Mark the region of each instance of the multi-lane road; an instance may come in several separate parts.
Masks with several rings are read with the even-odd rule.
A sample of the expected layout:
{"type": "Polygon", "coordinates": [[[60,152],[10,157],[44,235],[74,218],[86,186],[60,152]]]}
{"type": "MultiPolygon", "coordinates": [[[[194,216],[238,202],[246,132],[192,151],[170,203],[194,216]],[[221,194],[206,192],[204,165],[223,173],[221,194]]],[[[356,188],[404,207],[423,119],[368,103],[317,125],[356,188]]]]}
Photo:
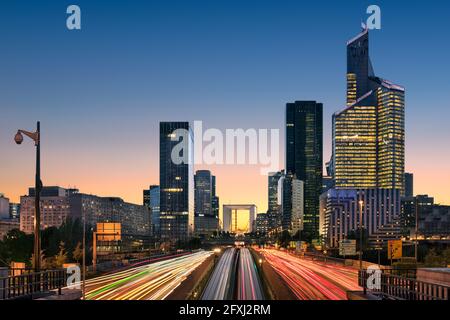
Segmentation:
{"type": "Polygon", "coordinates": [[[204,291],[202,296],[202,300],[227,300],[233,298],[233,289],[232,280],[234,276],[235,255],[237,250],[234,248],[228,248],[223,254],[217,264],[210,278],[204,291]]]}
{"type": "Polygon", "coordinates": [[[358,275],[356,269],[337,265],[303,259],[285,252],[274,250],[259,250],[265,259],[285,282],[299,300],[347,300],[346,291],[350,290],[354,291],[361,290],[357,283],[358,275]]]}
{"type": "MultiPolygon", "coordinates": [[[[128,268],[123,270],[91,279],[86,282],[86,299],[91,300],[158,300],[167,298],[195,270],[214,253],[210,251],[200,251],[195,253],[187,254],[128,268]]],[[[281,278],[296,298],[303,300],[341,300],[346,299],[346,292],[360,290],[357,281],[357,270],[348,267],[303,259],[286,252],[270,249],[259,250],[259,253],[275,272],[273,277],[281,278]]],[[[250,250],[246,248],[226,248],[213,270],[201,295],[201,300],[264,300],[264,293],[257,267],[250,250]]]]}
{"type": "Polygon", "coordinates": [[[91,279],[86,282],[86,300],[161,300],[166,298],[183,281],[213,253],[208,251],[198,252],[148,264],[131,268],[121,271],[91,279]]]}
{"type": "Polygon", "coordinates": [[[202,296],[202,300],[227,300],[231,299],[246,300],[263,300],[264,296],[257,269],[250,251],[246,248],[234,249],[236,248],[228,248],[224,252],[210,278],[202,296]]]}

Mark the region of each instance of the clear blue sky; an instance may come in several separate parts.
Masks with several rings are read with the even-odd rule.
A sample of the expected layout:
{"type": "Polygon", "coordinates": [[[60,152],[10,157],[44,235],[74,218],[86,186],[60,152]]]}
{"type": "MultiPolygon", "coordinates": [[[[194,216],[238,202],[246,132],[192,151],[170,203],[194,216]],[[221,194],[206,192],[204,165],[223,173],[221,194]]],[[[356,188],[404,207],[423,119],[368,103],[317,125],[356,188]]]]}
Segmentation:
{"type": "MultiPolygon", "coordinates": [[[[146,164],[157,161],[157,128],[159,120],[203,120],[206,127],[231,128],[281,128],[284,137],[283,127],[285,102],[297,100],[317,100],[324,103],[324,160],[328,159],[331,152],[331,115],[345,104],[346,41],[358,33],[368,5],[377,3],[382,9],[382,31],[371,31],[371,56],[376,74],[407,87],[407,169],[417,174],[417,190],[437,195],[441,201],[450,200],[448,167],[450,131],[448,123],[450,116],[450,44],[449,37],[450,5],[448,1],[296,1],[233,0],[159,1],[16,1],[1,1],[0,8],[0,192],[15,194],[18,180],[24,193],[28,182],[32,183],[25,159],[33,150],[21,150],[11,143],[11,133],[19,127],[32,128],[37,118],[43,122],[48,171],[74,166],[73,161],[82,162],[92,158],[92,172],[101,171],[106,162],[115,163],[138,159],[135,163],[127,165],[140,183],[138,169],[145,180],[155,180],[157,164],[146,164]],[[78,4],[82,11],[82,31],[68,31],[65,26],[66,9],[69,4],[78,4]],[[429,179],[442,180],[439,186],[429,184],[429,179]],[[434,176],[425,170],[432,167],[434,176]]],[[[116,193],[136,202],[141,195],[134,190],[132,195],[118,186],[116,193]]],[[[54,183],[71,184],[66,178],[48,178],[54,183]]],[[[113,170],[124,170],[126,165],[117,165],[113,170]]]]}

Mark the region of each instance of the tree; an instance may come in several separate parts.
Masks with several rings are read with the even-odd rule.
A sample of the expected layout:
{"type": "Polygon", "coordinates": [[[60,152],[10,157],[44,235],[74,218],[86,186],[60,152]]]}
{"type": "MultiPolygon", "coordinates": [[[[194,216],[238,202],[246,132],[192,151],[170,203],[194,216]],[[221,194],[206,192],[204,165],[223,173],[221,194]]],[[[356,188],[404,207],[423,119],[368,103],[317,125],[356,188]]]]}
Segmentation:
{"type": "Polygon", "coordinates": [[[81,243],[79,241],[73,251],[72,256],[74,260],[79,264],[83,257],[83,251],[81,247],[81,243]]]}
{"type": "MultiPolygon", "coordinates": [[[[48,265],[47,265],[45,257],[44,252],[42,249],[40,252],[40,259],[41,269],[48,269],[48,265]]],[[[30,261],[30,263],[33,269],[35,269],[35,265],[34,252],[31,256],[30,261]]]]}
{"type": "Polygon", "coordinates": [[[7,268],[12,261],[17,262],[22,262],[29,263],[32,251],[33,251],[33,245],[34,239],[32,234],[27,234],[17,229],[15,229],[8,232],[8,233],[0,243],[0,263],[7,268]]]}
{"type": "Polygon", "coordinates": [[[444,252],[442,255],[438,255],[435,249],[433,247],[428,253],[425,258],[425,266],[428,267],[445,267],[446,265],[445,257],[444,252]]]}
{"type": "Polygon", "coordinates": [[[281,234],[278,238],[278,243],[279,243],[281,247],[285,247],[286,248],[288,247],[291,240],[292,239],[290,234],[289,232],[285,230],[281,234]]]}
{"type": "Polygon", "coordinates": [[[59,268],[60,268],[66,263],[67,259],[67,255],[64,242],[61,241],[59,246],[59,250],[58,254],[54,257],[55,261],[55,266],[59,268]]]}

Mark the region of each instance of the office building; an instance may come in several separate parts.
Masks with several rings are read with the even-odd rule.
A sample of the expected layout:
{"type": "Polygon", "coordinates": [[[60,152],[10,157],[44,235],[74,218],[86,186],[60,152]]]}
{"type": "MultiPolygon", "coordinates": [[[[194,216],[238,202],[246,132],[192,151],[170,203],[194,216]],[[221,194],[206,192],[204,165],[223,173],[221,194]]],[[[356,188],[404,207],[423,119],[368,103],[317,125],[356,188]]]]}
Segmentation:
{"type": "Polygon", "coordinates": [[[0,194],[0,219],[9,219],[10,215],[9,207],[10,205],[9,198],[7,198],[2,194],[0,194]]]}
{"type": "MultiPolygon", "coordinates": [[[[60,227],[67,219],[78,220],[85,218],[86,224],[94,228],[98,222],[114,222],[121,223],[122,234],[126,237],[134,238],[143,237],[149,237],[150,231],[149,210],[144,206],[128,203],[117,197],[102,197],[80,193],[76,190],[72,189],[66,189],[54,186],[43,187],[41,194],[41,229],[45,229],[51,227],[60,227]]],[[[20,231],[30,234],[34,232],[34,214],[35,210],[34,205],[34,188],[29,188],[29,195],[21,197],[20,231]]]]}
{"type": "Polygon", "coordinates": [[[414,195],[414,188],[413,186],[414,178],[412,173],[405,173],[404,176],[405,185],[405,189],[404,196],[407,197],[413,197],[414,195]]]}
{"type": "MultiPolygon", "coordinates": [[[[50,227],[60,227],[71,215],[71,211],[67,189],[55,186],[43,187],[40,200],[41,217],[40,222],[41,222],[40,229],[46,229],[50,227]]],[[[34,231],[35,201],[35,188],[29,188],[28,196],[21,196],[20,201],[21,210],[20,221],[20,230],[31,235],[34,231]]]]}
{"type": "Polygon", "coordinates": [[[281,226],[281,208],[279,204],[279,198],[281,197],[278,192],[278,186],[280,178],[284,176],[284,170],[276,172],[272,172],[268,174],[268,208],[267,212],[268,216],[267,217],[269,229],[274,229],[281,226]]]}
{"type": "Polygon", "coordinates": [[[187,241],[192,237],[194,229],[194,187],[193,164],[193,136],[192,131],[188,122],[160,122],[160,233],[162,239],[170,242],[187,241]],[[172,152],[178,158],[172,160],[172,152]]]}
{"type": "Polygon", "coordinates": [[[9,213],[10,219],[19,219],[20,215],[20,203],[10,203],[9,206],[9,213]]]}
{"type": "Polygon", "coordinates": [[[213,232],[218,231],[219,226],[219,222],[216,208],[217,206],[215,196],[215,178],[209,170],[198,170],[194,176],[195,194],[195,233],[202,236],[211,235],[213,232]]]}
{"type": "Polygon", "coordinates": [[[266,213],[258,213],[256,217],[255,226],[256,232],[260,235],[267,235],[269,230],[269,221],[268,214],[266,213]]]}
{"type": "Polygon", "coordinates": [[[280,201],[282,216],[281,226],[283,231],[288,231],[293,236],[300,232],[304,229],[304,207],[305,209],[304,200],[304,182],[297,179],[293,174],[288,174],[280,178],[279,182],[280,188],[280,194],[281,196],[280,201]]]}
{"type": "Polygon", "coordinates": [[[404,122],[405,94],[405,88],[375,76],[369,55],[369,33],[366,29],[347,43],[347,107],[333,115],[333,156],[330,163],[333,167],[330,171],[334,174],[335,187],[339,189],[357,189],[372,188],[404,190],[404,164],[405,126],[404,122]]]}
{"type": "Polygon", "coordinates": [[[365,229],[369,237],[369,241],[374,241],[378,240],[382,245],[386,245],[386,241],[400,238],[400,189],[359,189],[355,190],[347,189],[331,189],[321,196],[321,200],[326,202],[326,206],[321,216],[322,235],[328,248],[338,248],[340,241],[347,238],[350,233],[354,233],[359,231],[360,225],[365,229]],[[362,212],[362,221],[360,221],[360,216],[362,212]]]}
{"type": "Polygon", "coordinates": [[[304,212],[303,231],[312,239],[317,239],[319,234],[319,197],[322,192],[322,188],[323,158],[322,154],[323,148],[323,105],[314,101],[297,101],[293,103],[286,104],[286,175],[290,174],[295,175],[296,179],[303,181],[304,185],[304,212]]]}

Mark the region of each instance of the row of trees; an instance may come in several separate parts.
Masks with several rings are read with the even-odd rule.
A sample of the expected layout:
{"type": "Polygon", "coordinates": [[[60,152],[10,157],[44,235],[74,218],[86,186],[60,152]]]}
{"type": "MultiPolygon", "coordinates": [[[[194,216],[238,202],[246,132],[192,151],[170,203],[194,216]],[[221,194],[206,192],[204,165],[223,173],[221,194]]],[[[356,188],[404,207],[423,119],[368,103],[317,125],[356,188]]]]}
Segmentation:
{"type": "MultiPolygon", "coordinates": [[[[78,219],[73,221],[69,219],[58,228],[52,227],[43,230],[41,234],[41,258],[42,268],[57,268],[68,262],[74,262],[81,263],[83,251],[82,249],[83,229],[82,223],[78,219]]],[[[11,262],[24,262],[28,267],[32,267],[34,238],[33,234],[26,234],[17,229],[9,232],[0,243],[0,265],[9,266],[11,262]]],[[[92,236],[86,235],[87,243],[87,248],[91,248],[92,244],[92,236]]],[[[91,259],[91,252],[87,249],[87,259],[91,259]]]]}

